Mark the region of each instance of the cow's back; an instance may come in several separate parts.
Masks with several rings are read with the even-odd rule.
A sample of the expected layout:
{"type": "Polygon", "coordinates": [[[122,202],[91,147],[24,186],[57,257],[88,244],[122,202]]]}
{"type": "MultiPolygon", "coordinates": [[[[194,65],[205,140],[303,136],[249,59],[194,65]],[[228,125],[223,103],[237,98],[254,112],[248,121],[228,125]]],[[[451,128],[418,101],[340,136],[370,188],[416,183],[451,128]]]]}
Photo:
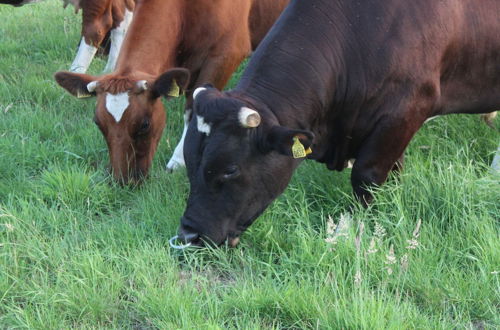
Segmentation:
{"type": "MultiPolygon", "coordinates": [[[[361,107],[365,101],[386,96],[386,87],[395,93],[414,84],[428,84],[423,88],[443,96],[440,107],[458,92],[469,98],[471,93],[498,90],[499,82],[500,41],[498,37],[500,4],[499,0],[445,0],[441,1],[423,0],[412,2],[401,0],[375,1],[369,0],[351,1],[309,0],[305,1],[292,1],[252,58],[239,86],[243,89],[255,87],[265,94],[258,86],[281,86],[269,94],[290,92],[289,97],[296,103],[304,102],[304,95],[308,101],[327,107],[336,101],[361,107]],[[457,83],[466,89],[457,88],[457,83]],[[300,95],[293,92],[300,90],[300,95]]],[[[435,111],[451,112],[465,111],[461,108],[440,108],[435,111]]]]}
{"type": "Polygon", "coordinates": [[[265,36],[283,10],[288,4],[290,0],[252,0],[252,7],[250,12],[249,23],[250,31],[251,35],[252,49],[255,49],[265,36]]]}

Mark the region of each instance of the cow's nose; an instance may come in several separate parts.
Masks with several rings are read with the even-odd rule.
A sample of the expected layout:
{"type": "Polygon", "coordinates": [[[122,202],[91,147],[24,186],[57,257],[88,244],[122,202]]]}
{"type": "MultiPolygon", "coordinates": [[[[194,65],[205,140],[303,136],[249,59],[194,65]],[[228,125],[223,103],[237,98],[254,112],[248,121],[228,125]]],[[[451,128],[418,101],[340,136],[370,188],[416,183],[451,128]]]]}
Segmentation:
{"type": "Polygon", "coordinates": [[[191,228],[187,226],[181,225],[180,230],[179,228],[178,238],[185,243],[195,243],[199,240],[200,235],[197,233],[191,228]]]}

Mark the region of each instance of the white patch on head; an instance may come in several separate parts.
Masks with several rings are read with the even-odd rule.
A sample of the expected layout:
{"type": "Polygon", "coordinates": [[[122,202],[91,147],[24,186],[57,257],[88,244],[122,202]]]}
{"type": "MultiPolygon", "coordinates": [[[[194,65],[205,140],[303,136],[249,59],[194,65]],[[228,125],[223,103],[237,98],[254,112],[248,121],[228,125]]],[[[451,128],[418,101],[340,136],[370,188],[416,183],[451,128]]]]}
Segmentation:
{"type": "Polygon", "coordinates": [[[121,93],[114,95],[107,92],[106,99],[106,108],[108,112],[112,115],[117,123],[120,121],[125,111],[129,105],[129,97],[128,92],[123,92],[125,93],[121,93]]]}
{"type": "Polygon", "coordinates": [[[93,81],[88,84],[87,85],[87,90],[92,93],[93,92],[94,92],[98,84],[98,81],[93,81]]]}
{"type": "Polygon", "coordinates": [[[197,95],[201,92],[207,89],[204,87],[199,87],[198,89],[197,87],[193,93],[193,99],[196,99],[197,95]]]}
{"type": "Polygon", "coordinates": [[[210,124],[205,122],[203,117],[197,115],[197,126],[198,130],[200,133],[204,133],[208,136],[210,134],[211,130],[211,126],[210,124]]]}

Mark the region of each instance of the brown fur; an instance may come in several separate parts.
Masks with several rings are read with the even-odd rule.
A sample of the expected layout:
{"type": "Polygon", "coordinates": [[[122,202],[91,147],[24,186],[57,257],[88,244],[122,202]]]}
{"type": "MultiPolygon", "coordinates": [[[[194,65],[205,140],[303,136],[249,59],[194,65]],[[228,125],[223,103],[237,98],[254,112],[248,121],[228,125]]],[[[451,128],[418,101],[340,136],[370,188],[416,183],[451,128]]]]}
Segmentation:
{"type": "Polygon", "coordinates": [[[80,0],[78,4],[74,4],[76,9],[82,8],[82,34],[87,44],[90,44],[99,47],[109,31],[119,26],[124,18],[125,10],[133,11],[135,6],[134,0],[80,0]]]}
{"type": "MultiPolygon", "coordinates": [[[[122,47],[114,74],[93,78],[99,82],[99,86],[96,90],[97,98],[96,120],[107,141],[113,170],[116,178],[130,179],[137,178],[137,171],[143,176],[147,173],[165,124],[165,114],[163,105],[153,87],[169,85],[174,81],[186,88],[186,107],[190,109],[192,102],[192,92],[196,87],[209,82],[219,88],[224,87],[232,73],[246,56],[256,47],[289,0],[199,0],[195,1],[175,0],[137,0],[133,19],[122,47]],[[147,80],[149,88],[143,92],[129,93],[130,104],[121,121],[117,124],[105,107],[106,93],[116,94],[135,88],[135,83],[140,80],[147,80]],[[138,141],[134,134],[145,118],[151,118],[152,132],[138,141]],[[157,78],[174,66],[187,68],[191,74],[191,83],[187,86],[186,75],[176,71],[164,78],[157,78]]],[[[63,83],[70,80],[65,76],[80,77],[86,82],[87,76],[68,73],[60,73],[55,76],[60,85],[71,92],[72,87],[63,83]]],[[[83,82],[78,86],[86,86],[83,82]]]]}

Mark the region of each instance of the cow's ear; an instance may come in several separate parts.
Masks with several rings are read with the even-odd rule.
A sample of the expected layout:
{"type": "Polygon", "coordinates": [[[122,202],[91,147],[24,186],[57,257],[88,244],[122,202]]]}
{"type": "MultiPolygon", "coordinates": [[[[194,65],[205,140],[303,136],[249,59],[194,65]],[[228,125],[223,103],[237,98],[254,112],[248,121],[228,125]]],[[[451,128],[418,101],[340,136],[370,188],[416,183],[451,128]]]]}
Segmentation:
{"type": "Polygon", "coordinates": [[[188,86],[190,78],[190,74],[189,70],[182,68],[173,68],[160,75],[153,84],[152,91],[152,95],[156,98],[162,96],[167,97],[177,97],[184,93],[188,86]]]}
{"type": "Polygon", "coordinates": [[[266,141],[267,146],[272,150],[278,151],[279,153],[296,158],[303,158],[313,151],[310,149],[314,139],[314,135],[311,131],[291,129],[281,126],[273,126],[267,135],[266,141]]]}
{"type": "Polygon", "coordinates": [[[83,98],[93,96],[95,96],[95,89],[97,85],[96,79],[97,78],[86,74],[75,73],[63,71],[61,72],[57,72],[54,76],[57,83],[71,94],[79,98],[83,98]]]}

